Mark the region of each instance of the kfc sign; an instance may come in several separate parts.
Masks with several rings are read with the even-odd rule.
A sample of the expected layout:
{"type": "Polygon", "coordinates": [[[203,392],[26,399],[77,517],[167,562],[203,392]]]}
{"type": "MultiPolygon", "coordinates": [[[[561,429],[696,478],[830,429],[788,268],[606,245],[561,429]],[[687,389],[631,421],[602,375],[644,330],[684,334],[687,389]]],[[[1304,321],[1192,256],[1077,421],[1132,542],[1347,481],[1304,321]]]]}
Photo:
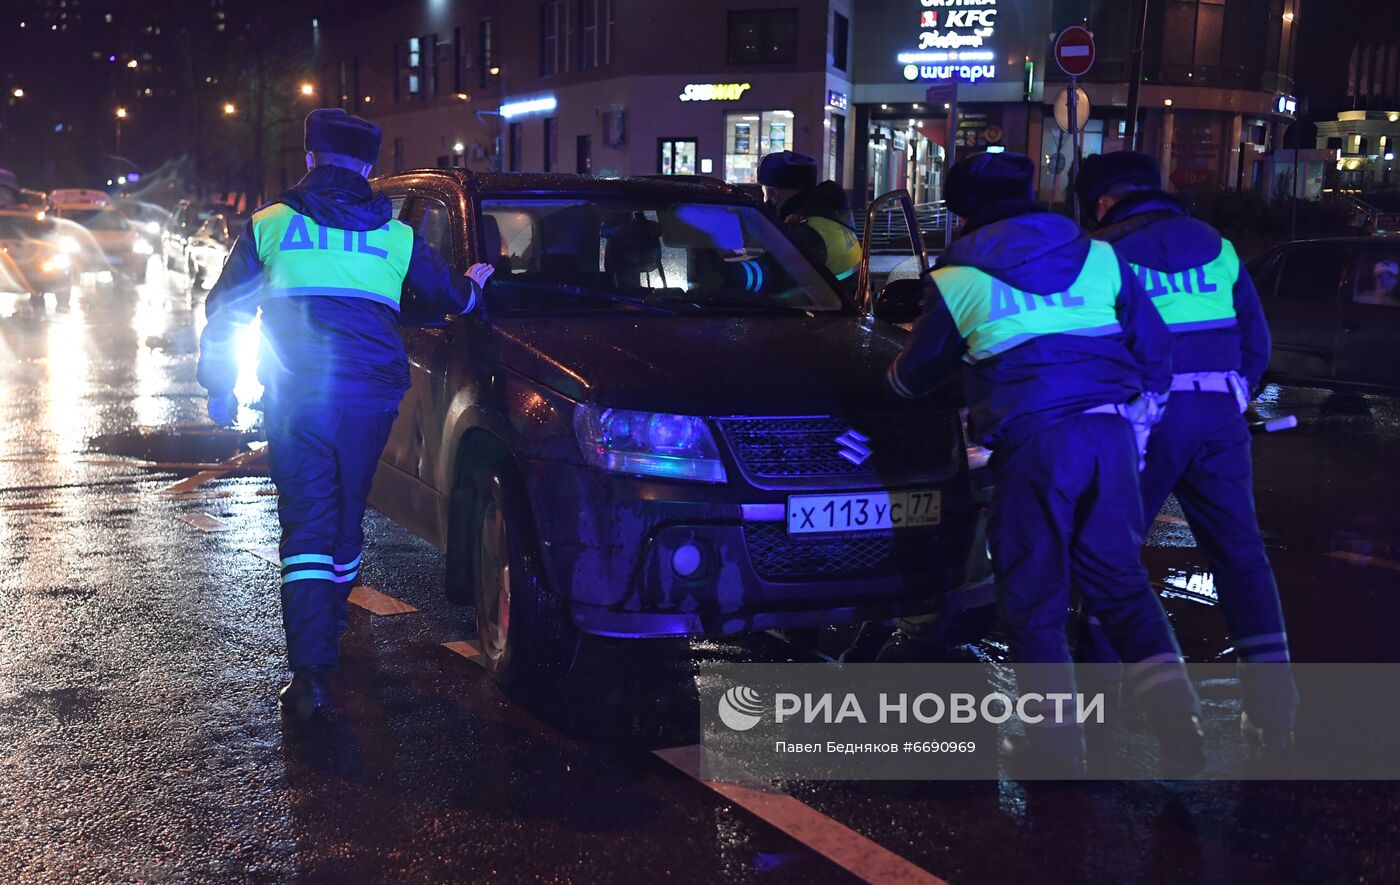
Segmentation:
{"type": "Polygon", "coordinates": [[[919,20],[920,31],[918,50],[942,49],[957,49],[965,47],[982,47],[995,32],[998,0],[917,0],[920,7],[919,20]]]}

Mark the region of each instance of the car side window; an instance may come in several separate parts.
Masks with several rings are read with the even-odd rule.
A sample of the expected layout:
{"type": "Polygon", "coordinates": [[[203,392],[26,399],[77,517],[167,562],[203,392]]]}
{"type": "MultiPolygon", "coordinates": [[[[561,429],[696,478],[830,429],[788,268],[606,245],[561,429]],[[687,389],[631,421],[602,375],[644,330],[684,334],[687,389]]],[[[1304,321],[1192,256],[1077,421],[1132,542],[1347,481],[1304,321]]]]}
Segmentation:
{"type": "Polygon", "coordinates": [[[400,220],[404,220],[404,212],[407,201],[407,194],[397,194],[389,197],[392,209],[392,217],[400,220]]]}
{"type": "Polygon", "coordinates": [[[1352,301],[1357,304],[1368,304],[1395,308],[1400,306],[1400,253],[1400,245],[1387,248],[1368,248],[1361,250],[1354,268],[1352,291],[1352,301]]]}
{"type": "Polygon", "coordinates": [[[1280,270],[1283,264],[1283,251],[1276,251],[1265,255],[1262,259],[1251,263],[1249,271],[1259,296],[1264,300],[1271,300],[1275,297],[1280,270]]]}
{"type": "Polygon", "coordinates": [[[419,196],[416,206],[414,228],[428,245],[446,260],[450,262],[453,257],[450,214],[446,204],[441,198],[426,196],[419,196]]]}
{"type": "Polygon", "coordinates": [[[1277,295],[1279,300],[1288,302],[1325,304],[1335,303],[1349,256],[1345,247],[1329,245],[1304,245],[1287,251],[1279,279],[1277,295]]]}

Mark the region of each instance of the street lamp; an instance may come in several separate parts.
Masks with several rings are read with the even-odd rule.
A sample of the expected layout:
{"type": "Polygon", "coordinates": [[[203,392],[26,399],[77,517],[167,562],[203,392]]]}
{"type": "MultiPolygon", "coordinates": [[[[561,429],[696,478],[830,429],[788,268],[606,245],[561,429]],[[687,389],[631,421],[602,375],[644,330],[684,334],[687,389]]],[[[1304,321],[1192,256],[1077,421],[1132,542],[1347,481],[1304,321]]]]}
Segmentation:
{"type": "Polygon", "coordinates": [[[236,106],[231,102],[226,102],[223,106],[223,113],[227,116],[233,116],[236,112],[236,106]]]}
{"type": "Polygon", "coordinates": [[[309,82],[303,82],[300,86],[301,95],[308,97],[314,95],[315,90],[313,84],[309,82]]]}
{"type": "Polygon", "coordinates": [[[115,110],[115,128],[116,146],[115,153],[120,158],[121,154],[122,123],[128,116],[127,110],[122,106],[118,106],[115,110]]]}
{"type": "Polygon", "coordinates": [[[12,90],[12,96],[17,99],[23,98],[25,95],[25,91],[21,88],[17,87],[12,90]]]}

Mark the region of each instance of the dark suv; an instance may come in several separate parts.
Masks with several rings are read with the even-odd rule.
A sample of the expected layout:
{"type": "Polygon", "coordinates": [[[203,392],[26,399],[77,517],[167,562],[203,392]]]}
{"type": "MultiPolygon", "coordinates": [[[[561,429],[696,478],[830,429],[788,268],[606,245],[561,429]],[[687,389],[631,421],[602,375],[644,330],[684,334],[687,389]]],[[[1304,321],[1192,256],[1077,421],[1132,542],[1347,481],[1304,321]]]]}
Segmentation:
{"type": "Polygon", "coordinates": [[[448,553],[448,597],[474,606],[487,667],[502,681],[559,672],[573,659],[580,633],[633,637],[724,634],[833,624],[930,611],[944,591],[963,584],[976,521],[957,403],[948,397],[904,405],[883,398],[883,373],[900,349],[902,331],[859,313],[827,272],[805,259],[771,216],[740,192],[717,182],[473,173],[446,169],[413,171],[373,181],[408,222],[461,271],[475,261],[495,265],[485,312],[457,318],[419,317],[411,290],[403,310],[426,327],[404,329],[413,380],[376,476],[373,504],[448,553]]]}

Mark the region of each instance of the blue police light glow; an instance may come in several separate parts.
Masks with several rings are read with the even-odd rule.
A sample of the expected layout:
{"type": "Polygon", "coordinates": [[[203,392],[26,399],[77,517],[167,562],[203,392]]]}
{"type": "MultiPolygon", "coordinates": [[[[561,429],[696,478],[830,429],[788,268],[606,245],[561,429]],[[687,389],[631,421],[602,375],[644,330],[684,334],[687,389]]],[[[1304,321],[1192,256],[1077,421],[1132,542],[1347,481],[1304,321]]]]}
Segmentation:
{"type": "Polygon", "coordinates": [[[528,114],[552,111],[556,109],[558,105],[557,99],[553,96],[546,96],[540,98],[503,104],[500,106],[499,113],[501,117],[508,119],[528,114]]]}

